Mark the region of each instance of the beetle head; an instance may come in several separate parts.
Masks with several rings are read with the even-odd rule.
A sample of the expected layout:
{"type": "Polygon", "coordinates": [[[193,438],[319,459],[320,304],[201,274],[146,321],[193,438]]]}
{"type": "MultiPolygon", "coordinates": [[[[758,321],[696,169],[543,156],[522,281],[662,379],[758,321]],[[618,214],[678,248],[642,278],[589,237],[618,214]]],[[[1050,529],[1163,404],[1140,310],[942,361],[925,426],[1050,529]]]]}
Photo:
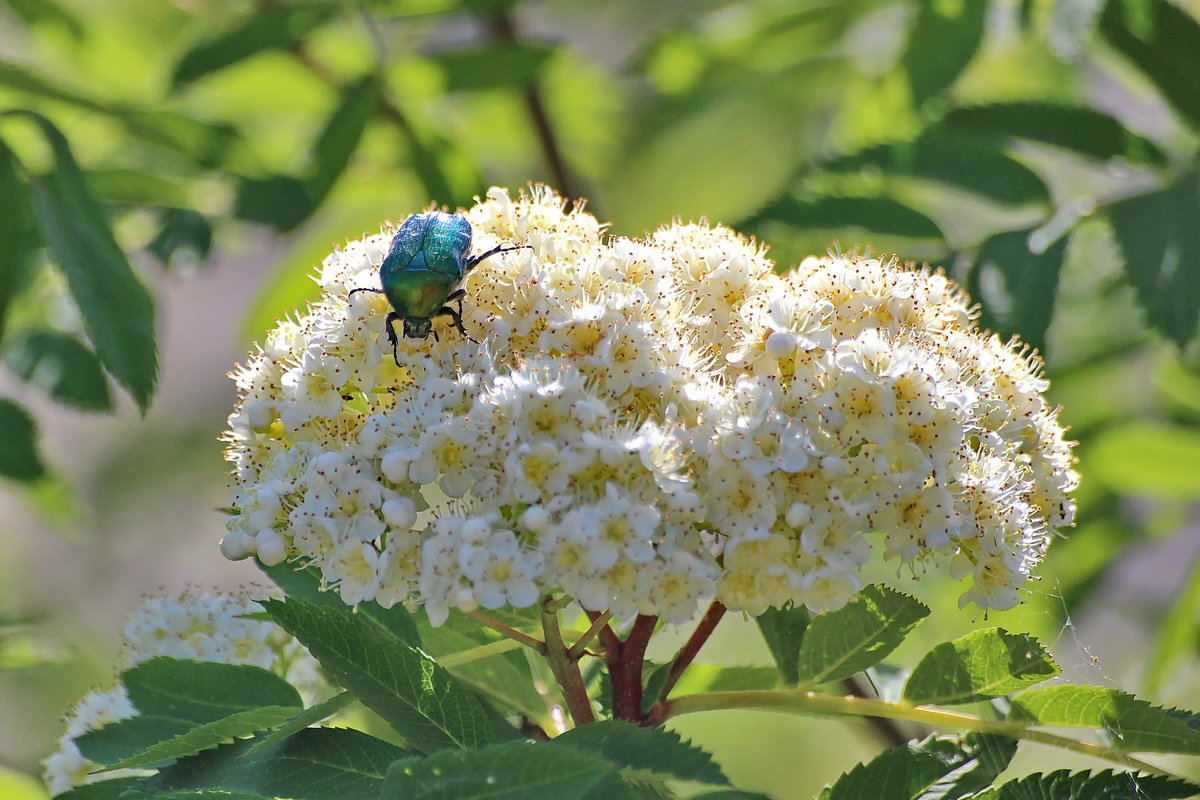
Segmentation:
{"type": "Polygon", "coordinates": [[[431,331],[431,321],[429,318],[413,317],[408,317],[404,319],[404,333],[406,337],[413,338],[427,338],[431,331]]]}

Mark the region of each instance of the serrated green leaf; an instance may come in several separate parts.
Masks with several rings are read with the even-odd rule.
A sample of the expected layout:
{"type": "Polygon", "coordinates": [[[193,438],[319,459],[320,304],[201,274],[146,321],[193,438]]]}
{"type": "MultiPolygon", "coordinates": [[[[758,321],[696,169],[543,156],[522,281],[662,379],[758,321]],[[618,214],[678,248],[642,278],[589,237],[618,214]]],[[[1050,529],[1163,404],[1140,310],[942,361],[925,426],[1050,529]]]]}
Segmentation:
{"type": "Polygon", "coordinates": [[[976,288],[989,271],[1000,278],[997,282],[1005,293],[1004,311],[997,311],[995,303],[985,305],[982,325],[1006,336],[1016,334],[1036,349],[1044,351],[1046,334],[1052,318],[1060,275],[1065,259],[1068,237],[1064,236],[1038,253],[1031,252],[1030,241],[1035,229],[998,233],[985,241],[981,247],[971,274],[973,296],[978,298],[985,294],[976,288]]]}
{"type": "Polygon", "coordinates": [[[684,740],[678,733],[661,728],[643,727],[621,720],[607,720],[580,726],[561,734],[553,740],[555,743],[594,753],[607,759],[620,768],[647,772],[659,776],[719,785],[728,784],[728,780],[708,753],[684,740]]]}
{"type": "MultiPolygon", "coordinates": [[[[448,667],[449,672],[458,679],[489,697],[536,720],[544,718],[547,712],[545,701],[533,685],[533,678],[523,652],[497,653],[493,656],[448,667]]],[[[439,662],[446,656],[467,651],[496,640],[484,634],[477,622],[472,636],[446,625],[437,627],[421,625],[420,646],[439,662]]]]}
{"type": "Polygon", "coordinates": [[[1101,17],[1100,28],[1105,38],[1147,76],[1187,122],[1200,129],[1200,87],[1195,80],[1200,72],[1200,23],[1185,10],[1166,0],[1137,0],[1136,4],[1125,0],[1109,0],[1101,17]]]}
{"type": "Polygon", "coordinates": [[[68,284],[69,290],[83,317],[84,326],[104,367],[129,391],[143,413],[148,406],[156,384],[158,369],[152,300],[112,236],[102,209],[92,195],[63,135],[48,119],[32,112],[8,112],[22,114],[35,121],[54,154],[55,166],[53,173],[35,178],[32,184],[33,206],[40,230],[68,284]]]}
{"type": "Polygon", "coordinates": [[[1010,765],[1017,751],[1018,740],[1006,736],[970,733],[962,742],[971,759],[938,781],[921,795],[921,800],[957,800],[989,787],[1010,765]]]}
{"type": "Polygon", "coordinates": [[[354,702],[354,696],[349,691],[343,691],[328,699],[293,715],[268,733],[258,738],[245,755],[249,755],[272,746],[285,739],[328,718],[354,702]]]}
{"type": "MultiPolygon", "coordinates": [[[[856,766],[819,794],[817,800],[878,800],[882,798],[938,798],[961,797],[964,792],[956,793],[957,777],[981,769],[980,747],[975,744],[944,736],[931,736],[919,742],[915,741],[885,752],[871,761],[856,766]]],[[[998,772],[995,759],[990,759],[984,769],[993,779],[998,772]]],[[[980,788],[991,782],[989,777],[980,788]]]]}
{"type": "Polygon", "coordinates": [[[1118,690],[1095,686],[1059,685],[1024,691],[1012,698],[1010,715],[1012,719],[1038,725],[1098,728],[1107,730],[1115,746],[1126,752],[1158,752],[1200,754],[1200,733],[1167,711],[1118,690]]]}
{"type": "Polygon", "coordinates": [[[612,764],[604,758],[552,742],[536,744],[520,741],[495,745],[487,748],[439,752],[427,758],[396,761],[388,770],[380,800],[533,800],[537,798],[553,798],[557,800],[574,800],[581,797],[606,776],[615,772],[612,764]]]}
{"type": "Polygon", "coordinates": [[[144,778],[134,777],[115,778],[77,787],[68,791],[54,796],[54,800],[117,800],[123,796],[127,790],[134,789],[143,785],[144,778]]]}
{"type": "Polygon", "coordinates": [[[834,172],[843,172],[871,167],[891,175],[909,175],[935,181],[962,189],[1005,204],[1046,203],[1049,199],[1049,190],[1040,177],[1026,166],[1002,151],[1001,142],[969,134],[952,132],[933,126],[915,141],[876,146],[819,165],[822,169],[834,172]]]}
{"type": "Polygon", "coordinates": [[[289,3],[255,8],[235,27],[196,44],[179,59],[172,74],[172,86],[177,88],[265,51],[275,49],[287,49],[303,42],[306,36],[333,18],[339,9],[337,3],[294,1],[289,3]]]}
{"type": "Polygon", "coordinates": [[[1165,163],[1166,157],[1156,145],[1131,131],[1114,118],[1090,108],[1031,101],[1025,101],[953,108],[937,124],[944,130],[1003,140],[1011,138],[1031,140],[1065,149],[1093,159],[1105,160],[1120,158],[1135,162],[1165,163]]]}
{"type": "Polygon", "coordinates": [[[474,747],[518,736],[502,718],[425,653],[408,645],[356,614],[349,608],[335,609],[293,600],[286,602],[269,600],[262,603],[278,624],[304,644],[339,684],[351,690],[357,699],[392,725],[414,749],[425,753],[451,747],[474,747]]]}
{"type": "Polygon", "coordinates": [[[88,760],[104,765],[114,764],[141,752],[152,746],[174,738],[194,728],[196,723],[188,720],[140,714],[133,717],[108,724],[99,729],[87,731],[74,739],[79,750],[88,760]]]}
{"type": "Polygon", "coordinates": [[[1109,215],[1115,235],[1125,262],[1125,271],[1146,311],[1148,323],[1183,348],[1195,335],[1200,314],[1200,271],[1195,268],[1200,258],[1200,173],[1191,171],[1167,189],[1130,198],[1112,205],[1109,215]]]}
{"type": "Polygon", "coordinates": [[[193,661],[162,657],[157,657],[134,666],[122,673],[121,679],[134,706],[143,714],[181,719],[199,723],[216,721],[237,713],[269,706],[289,707],[289,715],[304,706],[294,687],[270,671],[255,666],[193,661]]]}
{"type": "Polygon", "coordinates": [[[442,69],[446,77],[446,90],[451,91],[466,91],[508,86],[526,86],[534,81],[545,63],[553,53],[553,48],[543,45],[522,43],[518,44],[491,44],[472,48],[441,52],[433,55],[433,59],[442,69]]]}
{"type": "Polygon", "coordinates": [[[1072,774],[1066,769],[1049,773],[1030,775],[989,789],[973,796],[971,800],[1170,800],[1194,796],[1200,787],[1172,778],[1106,771],[1097,773],[1079,772],[1072,774]]]}
{"type": "Polygon", "coordinates": [[[936,223],[925,215],[892,199],[884,197],[825,197],[814,200],[804,201],[788,198],[773,203],[755,215],[752,222],[775,221],[800,229],[831,230],[861,230],[871,233],[920,238],[942,239],[942,232],[936,223]]]}
{"type": "Polygon", "coordinates": [[[327,121],[313,148],[310,158],[310,170],[307,182],[309,194],[315,204],[319,204],[345,170],[361,141],[364,132],[379,106],[382,86],[380,76],[373,72],[343,88],[340,94],[341,100],[327,121]]]}
{"type": "Polygon", "coordinates": [[[10,343],[5,353],[5,364],[19,377],[48,394],[60,403],[80,409],[92,411],[111,410],[111,401],[105,376],[96,356],[74,337],[61,332],[45,330],[31,332],[10,343]]]}
{"type": "Polygon", "coordinates": [[[783,609],[769,608],[754,619],[775,661],[779,675],[785,685],[795,685],[800,679],[798,669],[799,653],[805,633],[811,621],[809,611],[802,605],[783,609]]]}
{"type": "Polygon", "coordinates": [[[0,448],[0,477],[25,482],[33,481],[45,475],[45,469],[39,457],[36,442],[37,436],[35,423],[22,407],[12,401],[0,397],[0,441],[4,441],[4,446],[0,448]]]}
{"type": "Polygon", "coordinates": [[[270,797],[285,797],[297,800],[326,800],[330,798],[365,798],[378,796],[388,766],[398,759],[411,756],[411,752],[356,730],[326,727],[305,729],[286,739],[263,748],[259,739],[226,744],[185,759],[163,769],[146,783],[156,793],[161,791],[180,792],[210,790],[254,793],[270,797]]]}
{"type": "Polygon", "coordinates": [[[907,681],[903,694],[904,700],[913,704],[957,704],[1004,696],[1055,676],[1061,671],[1035,638],[1026,634],[1012,634],[1000,628],[989,628],[976,631],[935,647],[924,656],[907,681]]]}
{"type": "Polygon", "coordinates": [[[609,774],[583,795],[582,800],[678,800],[678,796],[660,782],[644,782],[626,778],[619,774],[609,774]]]}
{"type": "Polygon", "coordinates": [[[188,264],[202,262],[207,258],[212,246],[213,228],[207,217],[200,213],[186,208],[166,208],[161,211],[159,217],[159,232],[147,247],[168,269],[177,266],[177,262],[188,264]]]}
{"type": "Polygon", "coordinates": [[[908,77],[914,102],[918,106],[950,87],[974,57],[982,40],[988,4],[986,0],[919,0],[915,24],[909,34],[907,48],[902,60],[902,65],[908,77]]]}
{"type": "Polygon", "coordinates": [[[19,161],[3,140],[0,140],[0,207],[5,211],[0,216],[0,342],[3,340],[8,309],[28,280],[33,271],[33,255],[39,245],[35,223],[32,213],[32,198],[28,187],[20,174],[19,161]]]}
{"type": "MultiPolygon", "coordinates": [[[[319,568],[310,566],[297,569],[294,565],[285,562],[269,568],[259,562],[258,566],[287,596],[304,602],[337,610],[347,608],[336,591],[323,591],[321,587],[323,582],[319,568]]],[[[418,627],[412,615],[400,604],[385,609],[374,601],[364,601],[355,606],[355,613],[391,636],[414,647],[421,647],[422,641],[418,627]]]]}
{"type": "Polygon", "coordinates": [[[1119,493],[1175,500],[1200,499],[1200,473],[1194,467],[1200,460],[1200,432],[1190,426],[1144,421],[1118,426],[1098,433],[1089,444],[1087,453],[1090,476],[1106,487],[1119,493]]]}
{"type": "Polygon", "coordinates": [[[797,669],[800,683],[814,684],[843,679],[878,663],[900,644],[914,626],[930,613],[928,608],[911,597],[884,586],[873,584],[859,591],[844,608],[815,617],[809,626],[800,649],[797,669]]]}
{"type": "Polygon", "coordinates": [[[215,747],[280,725],[294,714],[295,706],[264,706],[257,708],[235,713],[223,718],[195,726],[190,730],[171,739],[150,746],[138,754],[109,765],[108,769],[136,768],[188,757],[215,747]]]}

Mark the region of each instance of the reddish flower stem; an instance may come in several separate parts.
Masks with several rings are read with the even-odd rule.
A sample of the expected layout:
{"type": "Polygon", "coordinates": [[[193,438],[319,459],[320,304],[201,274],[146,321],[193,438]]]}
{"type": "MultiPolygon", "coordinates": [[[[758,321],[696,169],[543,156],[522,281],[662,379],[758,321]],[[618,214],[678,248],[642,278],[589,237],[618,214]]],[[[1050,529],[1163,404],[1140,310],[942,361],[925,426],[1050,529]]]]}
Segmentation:
{"type": "Polygon", "coordinates": [[[671,665],[664,683],[656,700],[660,702],[665,700],[684,673],[694,660],[700,650],[707,641],[726,612],[726,608],[718,601],[713,601],[688,640],[680,650],[671,665]]]}
{"type": "Polygon", "coordinates": [[[612,708],[614,718],[643,724],[646,717],[642,710],[643,681],[642,674],[645,651],[659,618],[639,614],[624,641],[617,640],[617,647],[608,649],[607,660],[612,690],[612,708]]]}

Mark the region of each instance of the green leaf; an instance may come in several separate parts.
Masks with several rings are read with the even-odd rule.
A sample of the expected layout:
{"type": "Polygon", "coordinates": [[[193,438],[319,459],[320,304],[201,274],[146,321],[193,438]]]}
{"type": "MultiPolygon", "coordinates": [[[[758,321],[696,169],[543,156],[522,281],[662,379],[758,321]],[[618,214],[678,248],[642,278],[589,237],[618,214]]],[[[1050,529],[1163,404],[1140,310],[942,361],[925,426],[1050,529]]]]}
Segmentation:
{"type": "Polygon", "coordinates": [[[1066,149],[1087,157],[1103,161],[1121,157],[1132,162],[1165,163],[1166,157],[1156,145],[1132,132],[1112,117],[1090,108],[1031,101],[1023,101],[953,108],[937,123],[943,130],[996,138],[1002,141],[1010,138],[1030,140],[1066,149]]]}
{"type": "Polygon", "coordinates": [[[993,787],[973,796],[972,800],[1168,800],[1193,797],[1200,787],[1176,779],[1125,772],[1102,771],[1097,773],[1083,772],[1072,773],[1065,769],[1049,773],[1031,775],[993,787]]]}
{"type": "MultiPolygon", "coordinates": [[[[524,654],[519,652],[508,652],[446,668],[453,676],[493,699],[534,719],[543,719],[547,714],[546,702],[534,687],[533,678],[524,654]]],[[[420,643],[423,649],[439,661],[445,656],[462,652],[498,640],[489,636],[475,622],[473,633],[467,634],[446,625],[439,627],[420,625],[420,643]]]]}
{"type": "Polygon", "coordinates": [[[0,477],[25,482],[33,481],[45,475],[45,469],[38,455],[36,443],[36,424],[21,406],[12,401],[0,397],[0,441],[4,441],[4,446],[0,448],[0,477]]]}
{"type": "Polygon", "coordinates": [[[382,84],[378,73],[369,73],[354,83],[342,89],[340,102],[329,119],[314,145],[311,157],[310,175],[307,180],[308,192],[316,205],[320,202],[345,170],[361,141],[364,131],[376,112],[381,99],[382,84]]]}
{"type": "Polygon", "coordinates": [[[911,597],[882,585],[872,584],[860,591],[841,609],[818,616],[812,620],[801,646],[797,668],[800,683],[815,684],[843,679],[877,664],[899,645],[915,625],[930,613],[928,608],[911,597]]]}
{"type": "Polygon", "coordinates": [[[286,602],[269,600],[262,603],[278,624],[304,644],[339,684],[353,691],[357,699],[392,725],[414,749],[427,753],[445,748],[478,746],[518,735],[502,718],[425,653],[408,645],[346,608],[336,609],[293,600],[286,602]]]}
{"type": "Polygon", "coordinates": [[[1200,129],[1200,90],[1195,77],[1200,73],[1200,23],[1183,9],[1166,0],[1109,0],[1101,17],[1100,28],[1105,38],[1147,76],[1187,122],[1200,129]]]}
{"type": "Polygon", "coordinates": [[[239,178],[234,204],[233,215],[237,219],[269,225],[281,232],[287,232],[296,228],[310,216],[316,207],[316,202],[310,193],[308,185],[300,179],[286,175],[276,175],[263,178],[239,178]]]}
{"type": "Polygon", "coordinates": [[[89,411],[106,411],[111,409],[111,400],[105,375],[95,355],[73,336],[57,331],[44,330],[28,333],[10,344],[5,353],[5,364],[17,375],[63,404],[89,411]]]}
{"type": "Polygon", "coordinates": [[[819,165],[823,169],[835,172],[844,172],[871,167],[888,174],[920,177],[963,189],[1005,204],[1046,203],[1050,200],[1048,188],[1039,176],[1023,164],[1000,150],[1001,142],[967,134],[950,132],[935,127],[928,130],[915,141],[873,147],[819,165]]]}
{"type": "Polygon", "coordinates": [[[473,160],[448,140],[435,125],[406,117],[407,123],[401,132],[409,153],[409,165],[420,182],[429,198],[438,204],[451,207],[470,206],[475,195],[482,195],[487,187],[473,160]]]}
{"type": "Polygon", "coordinates": [[[785,685],[795,685],[800,679],[798,669],[799,654],[803,639],[811,620],[808,610],[801,605],[783,609],[769,608],[754,619],[776,663],[779,675],[785,685]]]}
{"type": "Polygon", "coordinates": [[[695,795],[689,800],[773,800],[769,796],[754,792],[750,792],[734,789],[727,789],[704,793],[699,795],[695,795]]]}
{"type": "Polygon", "coordinates": [[[915,24],[909,35],[907,49],[902,59],[902,65],[908,77],[914,102],[918,106],[950,87],[974,57],[982,40],[988,4],[986,0],[920,0],[915,24]]]}
{"type": "Polygon", "coordinates": [[[20,92],[75,105],[95,111],[107,111],[106,106],[72,89],[56,84],[20,65],[4,60],[0,60],[0,86],[5,86],[20,92]]]}
{"type": "Polygon", "coordinates": [[[1118,690],[1094,686],[1058,685],[1025,691],[1011,698],[1010,719],[1038,725],[1101,728],[1107,730],[1115,746],[1126,752],[1155,752],[1200,754],[1200,733],[1169,712],[1118,690]]]}
{"type": "Polygon", "coordinates": [[[89,760],[104,765],[114,764],[141,752],[152,746],[171,739],[192,729],[195,725],[192,721],[158,716],[139,715],[108,724],[99,729],[87,731],[74,739],[81,753],[89,760]]]}
{"type": "Polygon", "coordinates": [[[1120,493],[1174,500],[1200,499],[1200,472],[1194,466],[1200,462],[1200,432],[1189,426],[1159,422],[1144,421],[1124,424],[1100,432],[1091,440],[1087,453],[1088,474],[1107,488],[1120,493]]]}
{"type": "Polygon", "coordinates": [[[269,671],[255,666],[192,661],[163,657],[157,657],[126,670],[121,677],[132,703],[142,714],[169,717],[200,723],[215,721],[237,713],[269,706],[285,706],[294,711],[304,706],[295,688],[269,671]]]}
{"type": "Polygon", "coordinates": [[[160,176],[132,169],[89,169],[85,175],[89,187],[98,199],[106,203],[140,206],[178,206],[188,203],[187,191],[179,183],[160,176]]]}
{"type": "Polygon", "coordinates": [[[54,800],[117,800],[125,795],[125,791],[143,786],[144,779],[139,777],[130,777],[126,778],[115,778],[77,787],[66,792],[54,796],[54,800]]]}
{"type": "Polygon", "coordinates": [[[0,139],[0,207],[5,211],[0,216],[0,341],[3,340],[8,309],[26,284],[33,271],[34,254],[39,245],[35,223],[32,213],[32,199],[28,187],[19,172],[19,163],[14,153],[0,139]]]}
{"type": "MultiPolygon", "coordinates": [[[[310,566],[297,569],[294,564],[284,563],[271,567],[267,567],[258,562],[259,567],[288,597],[336,610],[344,610],[346,606],[336,591],[322,591],[321,586],[323,581],[319,568],[310,566]]],[[[423,641],[412,615],[400,603],[385,609],[374,601],[364,601],[355,606],[355,614],[379,628],[388,635],[414,647],[420,647],[423,641]]]]}
{"type": "Polygon", "coordinates": [[[1035,229],[998,233],[983,242],[971,274],[971,288],[976,299],[987,295],[979,286],[989,272],[997,277],[1005,295],[1003,304],[989,303],[984,306],[982,325],[1006,336],[1016,334],[1033,347],[1044,352],[1046,334],[1052,318],[1060,275],[1065,259],[1068,237],[1062,237],[1038,253],[1031,252],[1030,243],[1035,229]]]}
{"type": "Polygon", "coordinates": [[[121,121],[130,134],[144,141],[181,155],[203,168],[214,168],[224,165],[237,145],[242,141],[241,135],[235,127],[227,123],[215,123],[193,118],[173,110],[139,107],[103,108],[121,121]]]}
{"type": "Polygon", "coordinates": [[[254,793],[270,797],[285,797],[300,800],[325,800],[329,798],[365,798],[378,796],[389,764],[410,755],[408,751],[356,730],[336,728],[308,728],[285,740],[260,749],[261,741],[249,740],[221,746],[182,760],[162,770],[147,782],[151,790],[178,792],[213,790],[254,793]]]}
{"type": "Polygon", "coordinates": [[[267,734],[257,739],[246,755],[251,754],[274,745],[279,742],[330,717],[354,702],[354,696],[349,691],[343,691],[326,700],[294,714],[267,734]]]}
{"type": "Polygon", "coordinates": [[[178,262],[189,264],[205,261],[210,251],[213,238],[213,228],[207,217],[200,213],[186,208],[166,208],[161,211],[159,218],[159,231],[148,247],[149,251],[155,255],[165,267],[175,267],[178,262]]]}
{"type": "Polygon", "coordinates": [[[561,734],[553,740],[555,743],[594,753],[607,759],[621,769],[629,769],[681,780],[722,785],[730,783],[719,767],[708,753],[684,740],[678,733],[661,728],[642,727],[635,724],[618,720],[607,720],[580,726],[561,734]]]}
{"type": "Polygon", "coordinates": [[[1183,348],[1195,334],[1200,310],[1200,271],[1195,266],[1200,260],[1200,173],[1193,170],[1167,189],[1130,198],[1113,205],[1109,213],[1115,235],[1125,261],[1125,271],[1146,311],[1148,323],[1183,348]]]}
{"type": "Polygon", "coordinates": [[[1059,668],[1036,640],[1027,634],[1012,634],[1000,628],[990,628],[976,631],[935,647],[924,656],[907,681],[903,694],[904,700],[913,704],[957,704],[1003,696],[1041,682],[1059,674],[1059,668]]]}
{"type": "MultiPolygon", "coordinates": [[[[994,745],[991,739],[962,741],[954,737],[931,736],[919,742],[913,741],[904,746],[889,750],[869,762],[856,766],[819,794],[817,800],[877,800],[881,798],[925,798],[929,800],[963,796],[969,788],[959,784],[959,777],[974,774],[973,784],[983,789],[1008,764],[1007,760],[988,753],[994,745]]],[[[1015,745],[1009,752],[1008,757],[1015,751],[1015,745]]]]}
{"type": "Polygon", "coordinates": [[[172,87],[176,88],[251,57],[264,51],[275,49],[288,49],[302,43],[308,35],[330,20],[339,10],[337,3],[294,1],[283,4],[255,7],[238,26],[196,44],[177,61],[172,78],[172,87]]]}
{"type": "Polygon", "coordinates": [[[37,123],[54,154],[56,171],[33,181],[33,206],[42,233],[67,281],[72,296],[83,317],[84,326],[102,363],[111,375],[129,391],[143,413],[148,406],[156,384],[158,370],[152,301],[112,236],[102,209],[92,196],[65,138],[48,119],[32,112],[8,112],[24,114],[37,123]]]}
{"type": "Polygon", "coordinates": [[[130,757],[108,765],[108,769],[138,768],[187,757],[215,747],[277,726],[292,716],[295,710],[295,706],[265,706],[235,713],[220,719],[198,725],[172,739],[154,744],[130,757]]]}
{"type": "Polygon", "coordinates": [[[533,800],[537,799],[574,800],[581,797],[604,777],[613,773],[615,769],[606,759],[552,742],[536,744],[520,741],[478,749],[439,752],[427,758],[398,760],[388,770],[380,800],[533,800]]]}
{"type": "Polygon", "coordinates": [[[921,800],[957,800],[989,787],[1001,773],[1009,767],[1017,751],[1018,740],[1007,736],[970,733],[964,739],[962,745],[972,758],[941,779],[921,795],[921,800]]]}
{"type": "Polygon", "coordinates": [[[520,44],[494,44],[433,54],[432,58],[442,69],[446,77],[446,90],[451,91],[466,91],[508,86],[526,86],[533,82],[553,52],[553,47],[524,43],[520,44]]]}
{"type": "Polygon", "coordinates": [[[83,40],[85,32],[82,24],[76,16],[54,0],[3,0],[13,13],[28,25],[35,26],[45,25],[60,28],[77,41],[83,40]]]}
{"type": "Polygon", "coordinates": [[[771,204],[755,215],[752,222],[778,221],[799,229],[833,230],[850,229],[882,234],[920,238],[942,239],[942,232],[935,222],[925,215],[892,199],[884,197],[824,197],[809,201],[786,198],[771,204]]]}

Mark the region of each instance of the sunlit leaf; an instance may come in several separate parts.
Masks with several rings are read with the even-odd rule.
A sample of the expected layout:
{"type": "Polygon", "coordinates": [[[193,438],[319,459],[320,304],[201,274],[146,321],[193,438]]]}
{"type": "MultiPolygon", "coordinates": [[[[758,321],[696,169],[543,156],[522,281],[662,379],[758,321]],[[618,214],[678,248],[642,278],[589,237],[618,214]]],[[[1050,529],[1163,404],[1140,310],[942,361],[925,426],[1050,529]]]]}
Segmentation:
{"type": "Polygon", "coordinates": [[[1086,800],[1135,798],[1139,800],[1170,800],[1193,797],[1199,787],[1179,780],[1156,775],[1143,775],[1131,772],[1102,771],[1097,773],[1083,772],[1072,773],[1064,769],[1049,773],[1029,775],[985,790],[972,796],[972,800],[1086,800]]]}
{"type": "Polygon", "coordinates": [[[1113,491],[1126,495],[1136,495],[1178,500],[1200,499],[1200,471],[1195,468],[1200,462],[1200,431],[1188,426],[1142,421],[1115,426],[1092,437],[1086,455],[1089,475],[1113,491]]]}
{"type": "Polygon", "coordinates": [[[1094,728],[1107,730],[1115,746],[1126,752],[1154,752],[1200,754],[1200,733],[1170,711],[1153,705],[1124,692],[1106,687],[1065,684],[1032,689],[1019,693],[1011,699],[1010,718],[1035,725],[1094,728]]]}
{"type": "Polygon", "coordinates": [[[34,252],[40,243],[38,237],[32,212],[32,199],[27,185],[19,174],[17,157],[8,148],[4,141],[0,139],[0,209],[4,209],[0,216],[0,341],[3,340],[7,315],[10,306],[33,272],[34,252]]]}
{"type": "Polygon", "coordinates": [[[905,685],[903,696],[905,701],[914,704],[959,704],[1002,696],[1044,681],[1058,674],[1060,670],[1036,639],[1026,634],[1013,634],[999,628],[990,628],[976,631],[935,647],[922,658],[905,685]]]}
{"type": "Polygon", "coordinates": [[[56,27],[66,32],[75,40],[83,40],[85,32],[83,25],[78,18],[65,7],[54,0],[3,0],[16,16],[27,24],[34,26],[46,25],[56,27]]]}
{"type": "Polygon", "coordinates": [[[379,75],[372,72],[342,90],[340,102],[326,123],[313,148],[308,186],[309,192],[316,203],[325,196],[346,168],[359,144],[368,123],[376,112],[381,96],[381,83],[379,75]]]}

